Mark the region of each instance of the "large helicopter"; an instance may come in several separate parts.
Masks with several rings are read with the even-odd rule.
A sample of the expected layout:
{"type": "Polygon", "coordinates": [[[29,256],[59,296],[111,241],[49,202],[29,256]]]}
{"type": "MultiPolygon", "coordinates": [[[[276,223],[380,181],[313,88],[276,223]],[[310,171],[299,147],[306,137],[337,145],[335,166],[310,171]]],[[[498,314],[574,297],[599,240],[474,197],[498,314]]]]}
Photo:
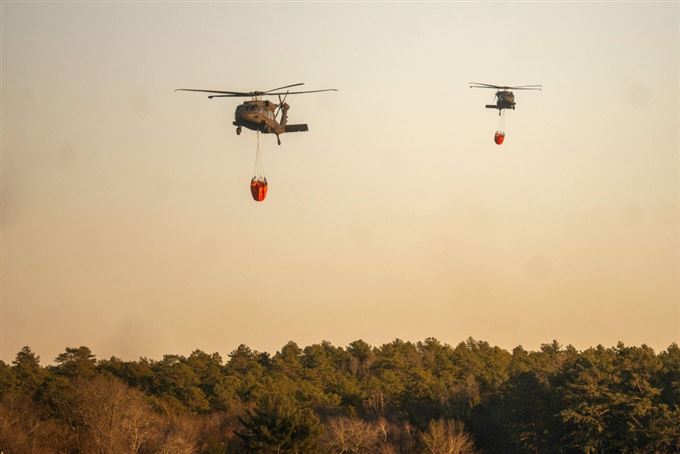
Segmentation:
{"type": "Polygon", "coordinates": [[[299,132],[308,131],[308,124],[287,124],[287,113],[290,107],[285,101],[288,95],[333,91],[337,89],[329,89],[292,92],[288,90],[284,92],[280,91],[289,88],[303,85],[303,82],[290,85],[280,87],[265,91],[241,92],[194,89],[178,89],[174,91],[189,91],[207,93],[212,93],[208,97],[209,99],[221,97],[251,97],[251,101],[246,101],[236,107],[233,124],[236,128],[236,132],[239,136],[243,127],[266,134],[272,133],[277,136],[277,143],[281,146],[280,134],[291,132],[299,132]],[[279,103],[275,104],[268,100],[262,100],[266,96],[278,96],[279,103]]]}
{"type": "Polygon", "coordinates": [[[496,96],[496,104],[490,104],[485,106],[486,108],[497,109],[499,110],[499,117],[501,114],[503,109],[510,109],[515,110],[515,105],[516,105],[513,92],[508,90],[542,90],[542,85],[538,84],[530,85],[516,86],[512,87],[508,86],[501,86],[474,82],[470,82],[469,88],[481,88],[496,89],[495,98],[496,96]]]}

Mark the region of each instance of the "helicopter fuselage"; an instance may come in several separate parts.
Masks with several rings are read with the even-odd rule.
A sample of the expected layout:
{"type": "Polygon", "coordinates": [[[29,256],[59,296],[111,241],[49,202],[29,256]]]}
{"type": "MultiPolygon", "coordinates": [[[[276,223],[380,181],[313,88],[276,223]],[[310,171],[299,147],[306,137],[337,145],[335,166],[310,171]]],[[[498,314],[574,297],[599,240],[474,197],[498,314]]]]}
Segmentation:
{"type": "Polygon", "coordinates": [[[280,124],[276,119],[274,113],[277,105],[269,101],[254,100],[252,101],[246,101],[236,107],[233,125],[245,127],[249,129],[265,133],[281,134],[285,132],[285,125],[280,124]]]}
{"type": "Polygon", "coordinates": [[[241,128],[243,127],[266,134],[272,133],[276,135],[278,144],[280,145],[280,139],[278,135],[289,132],[301,132],[308,131],[308,124],[287,124],[287,113],[290,107],[287,103],[277,104],[267,101],[255,99],[238,105],[235,111],[235,118],[232,125],[237,126],[237,135],[241,133],[241,128]],[[278,122],[276,109],[280,107],[281,113],[281,118],[278,122]]]}
{"type": "Polygon", "coordinates": [[[504,109],[510,109],[515,110],[515,106],[514,95],[511,91],[499,91],[495,93],[497,99],[496,104],[486,105],[486,108],[498,109],[500,113],[504,109]]]}

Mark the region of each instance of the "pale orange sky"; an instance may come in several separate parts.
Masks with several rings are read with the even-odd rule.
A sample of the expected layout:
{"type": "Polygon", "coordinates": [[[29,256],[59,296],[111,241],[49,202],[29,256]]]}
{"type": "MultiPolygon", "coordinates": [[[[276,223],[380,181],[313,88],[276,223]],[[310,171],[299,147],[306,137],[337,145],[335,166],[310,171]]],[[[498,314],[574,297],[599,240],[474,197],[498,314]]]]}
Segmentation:
{"type": "Polygon", "coordinates": [[[226,355],[240,343],[273,353],[291,339],[305,346],[325,339],[343,346],[359,337],[374,345],[400,338],[417,341],[432,336],[453,345],[470,336],[510,349],[519,344],[532,350],[553,339],[582,348],[598,344],[647,344],[658,350],[680,340],[680,206],[679,121],[680,7],[678,3],[334,4],[1,3],[2,16],[2,286],[1,359],[9,362],[23,345],[30,345],[47,363],[68,346],[88,345],[100,359],[112,355],[130,359],[201,349],[226,355]],[[246,91],[265,89],[304,81],[307,89],[338,88],[340,92],[289,97],[291,123],[309,123],[310,132],[284,135],[281,148],[270,135],[261,137],[270,189],[265,203],[253,202],[247,186],[253,171],[255,136],[250,130],[237,137],[231,123],[238,100],[172,92],[180,87],[246,91]],[[543,92],[516,92],[517,110],[508,114],[506,142],[499,148],[491,140],[499,117],[483,106],[493,100],[493,92],[466,88],[469,82],[545,85],[543,92]]]}

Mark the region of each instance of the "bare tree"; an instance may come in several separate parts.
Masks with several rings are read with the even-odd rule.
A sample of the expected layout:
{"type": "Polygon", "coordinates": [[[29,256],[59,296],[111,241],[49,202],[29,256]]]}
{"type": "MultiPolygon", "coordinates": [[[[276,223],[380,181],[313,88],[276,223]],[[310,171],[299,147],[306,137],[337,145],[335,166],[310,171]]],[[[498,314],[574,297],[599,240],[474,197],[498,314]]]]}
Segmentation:
{"type": "Polygon", "coordinates": [[[67,451],[69,434],[67,427],[52,420],[46,420],[40,417],[42,409],[26,395],[10,395],[5,396],[0,403],[0,451],[16,454],[47,454],[67,451]]]}
{"type": "Polygon", "coordinates": [[[389,422],[384,417],[380,417],[377,422],[376,425],[378,429],[380,437],[384,443],[387,443],[388,439],[389,427],[389,422]]]}
{"type": "Polygon", "coordinates": [[[163,417],[161,429],[155,435],[154,439],[151,444],[153,448],[147,451],[154,454],[191,454],[199,452],[198,442],[201,423],[196,415],[188,415],[168,414],[163,417]]]}
{"type": "Polygon", "coordinates": [[[102,454],[124,453],[137,454],[144,443],[150,439],[153,432],[158,427],[158,421],[156,417],[142,394],[136,390],[130,388],[116,379],[100,376],[93,379],[77,381],[76,385],[76,408],[83,425],[86,429],[84,442],[88,445],[90,451],[102,454]]]}
{"type": "Polygon", "coordinates": [[[173,431],[166,435],[162,442],[161,446],[156,450],[153,450],[154,454],[192,454],[196,452],[195,442],[181,432],[175,432],[173,431]]]}
{"type": "Polygon", "coordinates": [[[358,454],[375,452],[377,445],[381,442],[379,434],[379,428],[375,425],[357,418],[338,417],[330,420],[328,424],[324,444],[328,451],[340,454],[358,454]]]}
{"type": "Polygon", "coordinates": [[[427,453],[434,454],[472,454],[476,452],[471,438],[465,431],[462,423],[451,420],[443,420],[431,420],[427,431],[421,434],[421,438],[427,453]]]}

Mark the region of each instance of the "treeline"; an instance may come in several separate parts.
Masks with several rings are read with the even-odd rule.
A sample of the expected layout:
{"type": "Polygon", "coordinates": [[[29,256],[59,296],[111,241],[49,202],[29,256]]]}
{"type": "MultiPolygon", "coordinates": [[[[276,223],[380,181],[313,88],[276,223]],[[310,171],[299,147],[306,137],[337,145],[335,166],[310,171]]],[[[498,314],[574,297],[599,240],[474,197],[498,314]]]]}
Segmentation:
{"type": "Polygon", "coordinates": [[[358,339],[344,349],[325,342],[301,348],[291,341],[273,356],[241,345],[227,359],[197,350],[187,357],[167,354],[160,360],[123,361],[115,357],[98,361],[88,347],[68,348],[55,358],[53,366],[43,367],[29,347],[22,348],[10,365],[0,361],[0,450],[7,454],[36,453],[437,453],[595,453],[616,452],[665,453],[680,452],[680,350],[675,343],[657,355],[650,347],[597,347],[581,351],[552,342],[533,352],[519,347],[510,352],[471,338],[453,347],[431,338],[415,343],[398,340],[375,348],[358,339]]]}

